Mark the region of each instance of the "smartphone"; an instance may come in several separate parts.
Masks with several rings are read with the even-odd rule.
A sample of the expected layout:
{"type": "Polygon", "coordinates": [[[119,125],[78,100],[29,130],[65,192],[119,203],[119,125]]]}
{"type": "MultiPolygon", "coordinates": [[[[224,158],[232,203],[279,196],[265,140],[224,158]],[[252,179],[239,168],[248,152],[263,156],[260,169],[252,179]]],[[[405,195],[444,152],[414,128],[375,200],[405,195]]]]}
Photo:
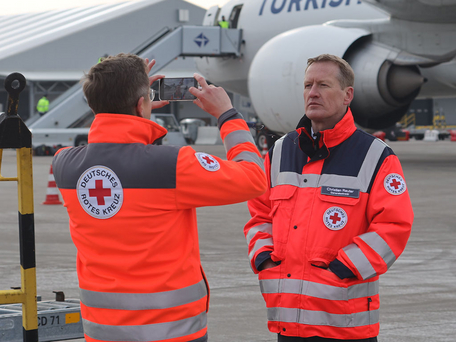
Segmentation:
{"type": "Polygon", "coordinates": [[[197,98],[188,91],[190,87],[198,87],[198,82],[192,77],[184,77],[180,78],[164,78],[159,80],[159,96],[160,100],[177,101],[192,101],[197,98]]]}

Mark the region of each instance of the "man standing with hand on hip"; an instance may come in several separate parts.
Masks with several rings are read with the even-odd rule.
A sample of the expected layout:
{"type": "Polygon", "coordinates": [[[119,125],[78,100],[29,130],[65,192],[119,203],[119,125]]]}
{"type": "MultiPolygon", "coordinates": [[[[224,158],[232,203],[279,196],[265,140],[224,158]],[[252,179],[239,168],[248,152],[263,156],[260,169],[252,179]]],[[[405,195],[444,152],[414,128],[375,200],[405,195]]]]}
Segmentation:
{"type": "Polygon", "coordinates": [[[380,140],[356,128],[349,105],[354,95],[354,72],[346,61],[331,54],[309,59],[304,81],[305,114],[298,124],[297,129],[278,140],[265,157],[265,167],[269,188],[266,193],[248,203],[252,218],[244,228],[249,248],[249,257],[253,271],[259,275],[261,291],[266,302],[269,331],[278,334],[279,342],[319,342],[342,341],[376,342],[379,331],[379,276],[387,271],[403,251],[410,235],[413,218],[413,211],[400,162],[390,147],[380,140]]]}

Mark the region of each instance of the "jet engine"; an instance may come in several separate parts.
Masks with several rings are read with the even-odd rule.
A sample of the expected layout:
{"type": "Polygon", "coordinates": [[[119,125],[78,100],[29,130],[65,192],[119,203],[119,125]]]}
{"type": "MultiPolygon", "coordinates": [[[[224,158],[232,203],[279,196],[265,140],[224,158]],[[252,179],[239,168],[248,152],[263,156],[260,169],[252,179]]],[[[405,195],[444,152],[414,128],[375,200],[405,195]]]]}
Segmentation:
{"type": "Polygon", "coordinates": [[[389,47],[373,42],[368,38],[362,38],[350,47],[343,57],[349,62],[355,73],[355,96],[351,108],[356,121],[360,126],[373,129],[383,129],[394,125],[406,112],[411,102],[418,94],[425,80],[416,65],[397,65],[392,62],[398,53],[389,47]]]}
{"type": "Polygon", "coordinates": [[[271,130],[284,133],[293,130],[304,113],[303,82],[308,59],[324,53],[333,54],[345,58],[355,71],[355,95],[351,106],[356,122],[365,128],[380,129],[391,126],[405,114],[410,103],[418,93],[424,80],[416,66],[405,66],[392,64],[398,51],[372,41],[370,32],[360,29],[339,27],[328,25],[318,25],[299,28],[281,34],[268,41],[257,53],[249,70],[248,83],[249,94],[256,111],[266,126],[271,130]]]}

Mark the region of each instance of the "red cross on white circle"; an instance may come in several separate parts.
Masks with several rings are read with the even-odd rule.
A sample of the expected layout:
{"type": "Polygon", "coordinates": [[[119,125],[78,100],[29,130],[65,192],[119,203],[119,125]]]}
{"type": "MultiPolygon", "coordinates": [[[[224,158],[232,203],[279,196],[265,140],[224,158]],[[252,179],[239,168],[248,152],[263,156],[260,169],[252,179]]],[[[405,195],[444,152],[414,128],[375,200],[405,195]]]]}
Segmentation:
{"type": "Polygon", "coordinates": [[[195,155],[198,161],[203,168],[208,171],[214,172],[219,170],[221,166],[217,159],[210,155],[202,152],[196,152],[195,155]]]}
{"type": "Polygon", "coordinates": [[[403,194],[406,190],[406,184],[403,178],[400,174],[392,173],[388,175],[387,175],[384,180],[384,187],[387,192],[392,195],[399,195],[403,194]]]}
{"type": "Polygon", "coordinates": [[[339,207],[330,207],[324,212],[323,217],[323,222],[328,229],[335,231],[340,230],[345,227],[348,221],[348,217],[347,214],[343,208],[339,207]]]}
{"type": "Polygon", "coordinates": [[[210,164],[214,163],[214,159],[213,161],[209,156],[205,156],[201,159],[203,159],[209,164],[210,164]]]}
{"type": "Polygon", "coordinates": [[[95,188],[93,189],[89,189],[89,196],[92,197],[96,197],[98,205],[105,205],[105,201],[104,197],[110,197],[111,195],[111,189],[109,188],[103,188],[103,181],[101,180],[96,180],[95,183],[95,188]]]}
{"type": "Polygon", "coordinates": [[[89,168],[82,172],[78,180],[76,187],[79,203],[86,213],[96,219],[107,219],[112,217],[120,211],[123,203],[124,194],[120,178],[117,175],[112,169],[102,165],[96,165],[89,168]]]}
{"type": "Polygon", "coordinates": [[[335,213],[335,214],[329,217],[332,221],[334,225],[335,224],[340,221],[341,221],[341,219],[338,214],[339,213],[335,213]]]}
{"type": "Polygon", "coordinates": [[[393,188],[398,189],[401,184],[401,183],[396,180],[396,179],[392,179],[394,180],[390,183],[390,186],[395,187],[393,188]]]}

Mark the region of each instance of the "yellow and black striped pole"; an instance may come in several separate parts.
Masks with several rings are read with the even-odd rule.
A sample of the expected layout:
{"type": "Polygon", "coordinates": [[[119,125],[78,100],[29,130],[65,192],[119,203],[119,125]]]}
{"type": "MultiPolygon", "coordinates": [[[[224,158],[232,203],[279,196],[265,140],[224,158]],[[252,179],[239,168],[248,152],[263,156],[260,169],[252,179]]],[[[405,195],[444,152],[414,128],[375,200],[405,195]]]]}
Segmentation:
{"type": "Polygon", "coordinates": [[[4,148],[16,149],[17,161],[17,178],[7,178],[0,175],[0,181],[16,181],[18,188],[19,230],[21,274],[21,289],[0,291],[0,304],[22,303],[23,342],[38,342],[38,325],[36,291],[36,270],[33,195],[32,150],[31,133],[17,113],[20,92],[25,88],[26,82],[25,77],[19,73],[12,73],[5,80],[5,89],[9,92],[7,113],[0,113],[0,171],[1,169],[2,153],[4,148]]]}

